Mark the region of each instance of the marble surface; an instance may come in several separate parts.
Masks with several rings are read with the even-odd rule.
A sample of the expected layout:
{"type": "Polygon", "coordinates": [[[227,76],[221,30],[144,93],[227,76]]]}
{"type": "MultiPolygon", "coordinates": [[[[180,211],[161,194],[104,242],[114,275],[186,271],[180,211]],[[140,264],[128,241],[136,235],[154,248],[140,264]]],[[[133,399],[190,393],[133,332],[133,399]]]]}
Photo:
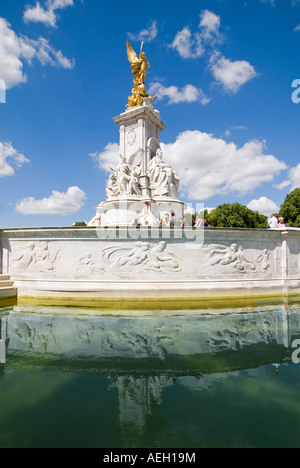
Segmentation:
{"type": "Polygon", "coordinates": [[[271,291],[279,295],[291,292],[299,294],[300,288],[300,230],[295,229],[279,230],[229,230],[207,229],[209,230],[154,228],[128,229],[122,228],[108,229],[100,227],[90,228],[13,229],[0,231],[2,273],[10,276],[21,294],[42,291],[47,292],[75,292],[105,294],[114,296],[155,295],[186,295],[212,292],[245,293],[259,291],[271,291]]]}

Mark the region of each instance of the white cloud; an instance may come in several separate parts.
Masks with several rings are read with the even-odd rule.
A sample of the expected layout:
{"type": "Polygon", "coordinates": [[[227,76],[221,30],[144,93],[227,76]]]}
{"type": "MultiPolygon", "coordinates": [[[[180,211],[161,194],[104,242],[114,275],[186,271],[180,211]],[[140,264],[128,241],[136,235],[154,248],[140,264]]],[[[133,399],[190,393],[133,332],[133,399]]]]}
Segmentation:
{"type": "Polygon", "coordinates": [[[192,34],[191,30],[187,26],[180,31],[176,35],[170,48],[176,49],[179,54],[182,58],[188,59],[186,58],[195,58],[199,57],[203,55],[205,51],[202,44],[202,40],[199,33],[192,34]]]}
{"type": "Polygon", "coordinates": [[[132,40],[142,42],[150,42],[155,39],[158,33],[157,25],[157,21],[153,21],[149,27],[144,29],[140,32],[136,34],[132,33],[128,33],[129,38],[132,40]]]}
{"type": "Polygon", "coordinates": [[[20,153],[14,148],[10,142],[4,143],[0,142],[0,177],[12,176],[15,172],[15,168],[21,168],[24,163],[28,163],[29,161],[24,155],[20,153]]]}
{"type": "Polygon", "coordinates": [[[273,186],[278,189],[281,190],[282,190],[290,185],[291,185],[291,181],[290,180],[286,180],[278,184],[274,184],[273,186]]]}
{"type": "Polygon", "coordinates": [[[27,7],[27,8],[24,12],[23,18],[25,22],[41,22],[48,26],[50,26],[55,27],[56,23],[56,15],[53,10],[47,10],[42,7],[41,6],[39,2],[38,1],[35,7],[27,7]]]}
{"type": "Polygon", "coordinates": [[[64,9],[70,6],[74,6],[74,0],[48,0],[45,4],[47,8],[43,8],[38,1],[34,7],[27,6],[24,12],[23,16],[24,22],[41,22],[48,26],[52,27],[56,27],[56,23],[58,18],[57,12],[56,14],[55,11],[60,9],[64,9]]]}
{"type": "Polygon", "coordinates": [[[28,51],[24,50],[21,39],[17,37],[13,30],[11,29],[9,23],[4,18],[0,18],[0,77],[5,83],[7,89],[9,89],[17,84],[26,82],[27,80],[26,76],[23,72],[23,64],[20,59],[28,51]]]}
{"type": "Polygon", "coordinates": [[[242,125],[238,126],[231,127],[224,132],[226,133],[224,133],[226,137],[230,137],[233,130],[234,131],[238,131],[236,130],[242,131],[246,131],[247,129],[248,128],[242,125]]]}
{"type": "Polygon", "coordinates": [[[87,198],[85,193],[78,187],[74,186],[69,188],[66,193],[55,191],[53,191],[50,197],[39,200],[29,197],[17,204],[16,211],[25,215],[42,215],[42,214],[66,216],[71,215],[79,211],[84,204],[84,202],[87,198]]]}
{"type": "Polygon", "coordinates": [[[216,81],[222,84],[226,92],[233,93],[233,94],[237,93],[242,86],[257,76],[257,74],[253,66],[249,62],[245,61],[232,61],[226,58],[218,53],[216,53],[211,57],[210,62],[211,71],[216,81]]]}
{"type": "Polygon", "coordinates": [[[292,185],[291,191],[292,190],[293,190],[300,187],[300,162],[297,166],[291,169],[289,174],[292,185]]]}
{"type": "Polygon", "coordinates": [[[260,0],[262,4],[263,3],[268,3],[272,5],[274,8],[276,5],[276,0],[260,0]]]}
{"type": "Polygon", "coordinates": [[[196,211],[194,207],[193,208],[192,204],[187,204],[185,207],[184,214],[186,214],[195,215],[196,211]]]}
{"type": "Polygon", "coordinates": [[[260,197],[262,198],[252,200],[252,201],[248,203],[247,207],[252,210],[256,211],[269,217],[274,213],[278,213],[280,209],[280,208],[276,203],[266,197],[260,197]]]}
{"type": "Polygon", "coordinates": [[[165,160],[175,168],[181,180],[181,188],[185,196],[192,200],[205,200],[217,194],[231,194],[244,195],[251,192],[264,183],[273,182],[274,176],[287,169],[286,164],[278,160],[275,156],[264,154],[265,147],[262,142],[254,140],[247,142],[244,146],[239,148],[233,143],[229,143],[212,135],[196,131],[185,131],[179,135],[174,143],[162,144],[165,160]]]}
{"type": "MultiPolygon", "coordinates": [[[[166,144],[161,144],[164,155],[164,160],[170,164],[176,171],[181,180],[181,189],[183,196],[191,200],[203,201],[218,194],[232,194],[242,196],[251,192],[263,184],[272,182],[277,174],[287,169],[287,165],[272,155],[265,154],[265,146],[263,142],[252,140],[248,142],[242,147],[238,148],[233,142],[229,143],[222,139],[217,139],[213,135],[196,131],[185,131],[179,135],[174,143],[166,144]]],[[[96,162],[100,169],[110,173],[111,168],[116,168],[119,162],[119,145],[115,143],[108,143],[102,152],[91,153],[90,155],[96,162]]]]}
{"type": "Polygon", "coordinates": [[[282,190],[287,187],[291,185],[290,191],[292,191],[295,189],[300,187],[300,163],[295,167],[290,169],[289,172],[289,179],[284,181],[279,184],[275,185],[274,186],[280,190],[282,190]]]}
{"type": "Polygon", "coordinates": [[[209,10],[203,10],[200,14],[199,32],[194,33],[187,26],[177,33],[170,47],[176,50],[183,59],[194,59],[203,56],[206,51],[206,47],[211,47],[208,49],[209,61],[209,68],[215,80],[223,86],[226,92],[236,94],[243,85],[257,76],[255,69],[248,61],[244,60],[233,61],[224,57],[217,49],[216,45],[222,43],[224,38],[220,32],[221,18],[213,12],[209,10]]]}
{"type": "MultiPolygon", "coordinates": [[[[224,140],[215,138],[213,135],[196,131],[185,131],[179,135],[174,143],[166,144],[161,144],[164,155],[164,160],[170,164],[176,171],[181,180],[181,189],[183,196],[192,200],[203,201],[218,194],[224,195],[229,194],[245,195],[265,183],[272,182],[275,176],[287,168],[286,164],[278,160],[275,156],[264,153],[265,147],[263,142],[253,140],[238,148],[233,142],[229,143],[224,140]]],[[[110,173],[110,168],[116,168],[119,162],[119,144],[110,142],[103,151],[89,154],[96,162],[100,169],[110,173]]]]}
{"type": "Polygon", "coordinates": [[[157,99],[160,100],[167,98],[169,99],[169,104],[176,104],[184,102],[189,102],[187,103],[195,102],[199,101],[202,105],[206,105],[211,101],[204,93],[201,88],[197,88],[193,85],[189,84],[180,89],[176,86],[164,87],[160,82],[156,82],[150,84],[149,91],[152,96],[157,95],[157,99]]]}
{"type": "Polygon", "coordinates": [[[205,52],[204,43],[213,44],[217,42],[221,42],[222,37],[219,31],[221,21],[219,16],[209,10],[205,10],[200,13],[199,32],[193,33],[187,26],[177,33],[171,45],[172,48],[176,50],[182,58],[195,58],[203,56],[205,52]]]}
{"type": "Polygon", "coordinates": [[[294,32],[300,32],[300,23],[294,30],[294,32]]]}
{"type": "Polygon", "coordinates": [[[66,69],[70,69],[74,67],[74,62],[65,57],[62,52],[54,49],[49,43],[47,39],[41,37],[37,40],[32,40],[25,36],[18,36],[13,30],[8,22],[4,18],[0,18],[0,77],[5,83],[7,90],[19,84],[27,82],[27,78],[23,70],[24,61],[31,64],[34,58],[39,60],[42,65],[49,64],[53,66],[58,66],[66,69]]]}
{"type": "Polygon", "coordinates": [[[116,143],[108,143],[102,152],[98,152],[90,153],[89,156],[92,157],[97,164],[100,169],[105,171],[110,173],[111,169],[109,168],[113,168],[113,169],[117,167],[119,163],[119,145],[116,143]]]}
{"type": "Polygon", "coordinates": [[[74,61],[67,58],[63,55],[61,51],[56,51],[49,43],[47,39],[41,37],[37,40],[34,40],[26,38],[23,39],[25,45],[32,49],[33,53],[32,57],[28,58],[28,62],[31,63],[33,58],[38,59],[43,66],[49,64],[52,66],[57,66],[61,67],[65,69],[72,69],[75,65],[74,61]]]}
{"type": "MultiPolygon", "coordinates": [[[[263,3],[270,4],[271,6],[276,7],[277,5],[276,0],[260,0],[262,4],[263,3]]],[[[293,7],[294,7],[300,3],[300,0],[292,0],[292,2],[291,2],[293,7]]]]}
{"type": "Polygon", "coordinates": [[[220,40],[220,31],[219,33],[220,25],[221,21],[219,16],[212,12],[208,10],[204,10],[200,15],[201,20],[199,26],[201,30],[201,36],[205,41],[214,42],[217,40],[220,40]]]}

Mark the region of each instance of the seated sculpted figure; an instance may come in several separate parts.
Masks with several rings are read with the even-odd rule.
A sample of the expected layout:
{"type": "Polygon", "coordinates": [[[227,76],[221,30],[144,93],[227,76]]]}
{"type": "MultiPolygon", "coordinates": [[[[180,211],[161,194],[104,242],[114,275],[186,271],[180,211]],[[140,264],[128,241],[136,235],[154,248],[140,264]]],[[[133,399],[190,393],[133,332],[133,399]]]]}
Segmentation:
{"type": "Polygon", "coordinates": [[[163,162],[161,149],[158,149],[155,156],[151,161],[149,167],[149,174],[151,186],[154,195],[163,196],[169,196],[174,198],[178,198],[178,193],[180,181],[174,170],[173,170],[171,166],[163,162]]]}
{"type": "Polygon", "coordinates": [[[118,191],[117,178],[115,174],[114,173],[109,176],[109,178],[108,183],[106,189],[106,198],[108,199],[114,197],[118,195],[118,191]]]}

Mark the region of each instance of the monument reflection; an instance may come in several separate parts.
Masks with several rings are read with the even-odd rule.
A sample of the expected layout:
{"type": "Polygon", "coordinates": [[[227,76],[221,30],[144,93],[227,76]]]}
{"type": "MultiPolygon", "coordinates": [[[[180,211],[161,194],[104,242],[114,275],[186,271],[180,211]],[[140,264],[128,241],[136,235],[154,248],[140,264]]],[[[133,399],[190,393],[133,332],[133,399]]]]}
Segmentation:
{"type": "MultiPolygon", "coordinates": [[[[0,383],[3,408],[12,399],[12,375],[19,372],[21,386],[25,375],[42,373],[45,384],[52,371],[50,399],[36,396],[36,400],[46,414],[55,401],[60,401],[60,412],[69,414],[64,405],[71,395],[75,398],[78,381],[83,383],[77,397],[82,399],[82,409],[76,407],[72,410],[100,420],[89,423],[91,443],[99,447],[187,447],[212,446],[255,446],[256,437],[248,439],[247,431],[243,432],[243,422],[238,431],[231,420],[239,410],[241,419],[258,399],[257,410],[269,390],[269,405],[264,416],[275,411],[288,419],[283,424],[299,421],[296,395],[299,390],[299,367],[292,363],[292,341],[299,337],[300,308],[295,306],[287,311],[283,306],[253,310],[212,312],[208,316],[193,311],[183,315],[145,314],[141,316],[103,315],[78,316],[49,314],[19,310],[4,312],[1,316],[1,338],[6,343],[6,364],[1,365],[0,383]],[[105,425],[112,438],[95,441],[92,432],[100,422],[105,425]],[[101,384],[92,398],[88,396],[96,377],[101,378],[101,384]],[[280,382],[275,380],[277,375],[286,374],[289,368],[296,374],[280,382]],[[287,409],[277,393],[285,400],[289,398],[293,411],[287,409]],[[56,396],[65,387],[66,396],[56,396]],[[111,411],[101,406],[105,400],[111,411]],[[226,435],[226,431],[232,431],[232,438],[226,435]]],[[[18,401],[14,411],[3,410],[0,423],[11,428],[11,439],[14,431],[11,418],[28,411],[27,397],[23,395],[23,402],[18,401]]],[[[47,436],[54,446],[89,445],[81,431],[72,442],[56,441],[53,434],[47,436]]],[[[27,445],[32,446],[46,446],[36,433],[27,445]]],[[[45,392],[37,384],[30,389],[31,395],[45,392]]],[[[1,447],[12,445],[0,435],[1,447]]],[[[40,413],[41,422],[36,422],[36,427],[44,424],[40,413]]],[[[278,437],[272,435],[274,442],[278,445],[278,437]]]]}

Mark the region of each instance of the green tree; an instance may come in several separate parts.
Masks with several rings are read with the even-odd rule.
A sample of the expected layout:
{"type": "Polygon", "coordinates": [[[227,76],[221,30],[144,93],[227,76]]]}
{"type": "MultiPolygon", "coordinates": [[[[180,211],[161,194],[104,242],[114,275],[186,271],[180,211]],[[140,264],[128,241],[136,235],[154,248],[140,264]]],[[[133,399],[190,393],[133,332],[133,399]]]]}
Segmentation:
{"type": "Polygon", "coordinates": [[[73,227],[83,227],[88,225],[84,222],[82,221],[80,222],[75,222],[73,225],[73,227]]]}
{"type": "Polygon", "coordinates": [[[280,214],[285,220],[285,223],[292,225],[295,227],[300,227],[300,188],[297,188],[287,195],[283,204],[281,205],[280,214]]]}
{"type": "Polygon", "coordinates": [[[214,227],[224,227],[247,228],[265,228],[267,225],[267,217],[251,210],[245,206],[238,203],[232,204],[224,204],[219,206],[208,214],[207,217],[208,224],[214,227]]]}

